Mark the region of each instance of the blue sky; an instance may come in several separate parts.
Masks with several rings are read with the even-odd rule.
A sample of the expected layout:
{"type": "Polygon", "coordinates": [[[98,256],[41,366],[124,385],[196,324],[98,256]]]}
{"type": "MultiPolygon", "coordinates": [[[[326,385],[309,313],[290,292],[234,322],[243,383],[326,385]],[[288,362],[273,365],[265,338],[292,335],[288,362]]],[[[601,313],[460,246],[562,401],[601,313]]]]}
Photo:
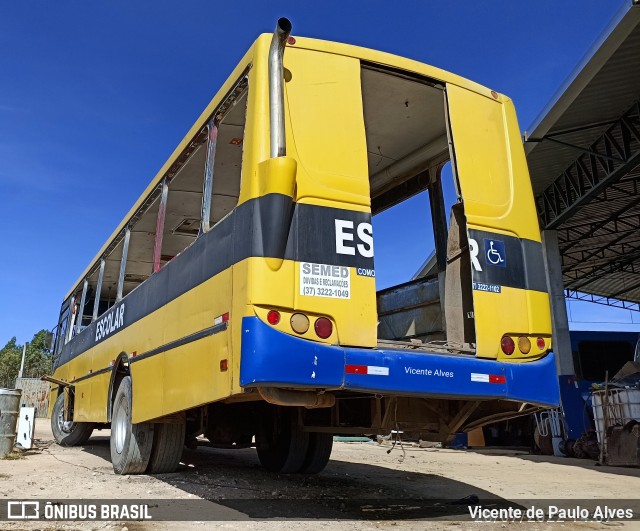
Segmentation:
{"type": "MultiPolygon", "coordinates": [[[[40,329],[54,327],[62,298],[148,183],[258,34],[271,31],[278,16],[288,16],[294,24],[294,34],[352,43],[407,56],[458,73],[514,98],[522,129],[527,128],[625,1],[580,0],[523,2],[512,1],[368,2],[251,2],[81,1],[54,2],[38,0],[29,2],[3,2],[0,8],[0,283],[0,347],[15,334],[22,343],[40,329]]],[[[388,232],[375,235],[378,252],[393,233],[397,244],[406,249],[406,260],[396,260],[388,281],[408,279],[427,254],[410,232],[393,230],[406,225],[400,214],[389,222],[388,232]]],[[[630,312],[571,302],[573,321],[631,321],[630,312]]]]}

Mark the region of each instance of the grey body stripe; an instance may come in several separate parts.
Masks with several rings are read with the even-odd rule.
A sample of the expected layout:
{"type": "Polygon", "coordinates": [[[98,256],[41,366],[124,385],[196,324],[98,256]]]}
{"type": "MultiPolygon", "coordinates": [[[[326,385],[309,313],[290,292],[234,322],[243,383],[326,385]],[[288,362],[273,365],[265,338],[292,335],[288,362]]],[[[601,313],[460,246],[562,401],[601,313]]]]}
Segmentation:
{"type": "Polygon", "coordinates": [[[130,359],[130,363],[134,363],[142,360],[187,344],[221,332],[227,329],[227,321],[208,328],[166,344],[152,350],[136,356],[130,359]]]}
{"type": "MultiPolygon", "coordinates": [[[[147,352],[135,357],[130,358],[129,362],[132,363],[151,357],[164,352],[204,338],[226,330],[228,326],[227,321],[184,337],[147,352]]],[[[98,375],[111,371],[114,367],[110,366],[93,372],[79,378],[75,379],[69,383],[74,384],[98,375]]]]}
{"type": "Polygon", "coordinates": [[[469,236],[477,241],[480,250],[478,258],[482,268],[481,273],[472,266],[473,281],[476,282],[543,292],[548,292],[541,243],[530,240],[483,231],[473,229],[469,229],[469,236]],[[484,239],[500,241],[504,243],[506,263],[505,268],[488,263],[484,251],[484,239]]]}
{"type": "Polygon", "coordinates": [[[92,372],[84,376],[74,379],[69,383],[74,384],[90,378],[96,376],[106,373],[112,370],[112,366],[110,366],[92,372]]]}

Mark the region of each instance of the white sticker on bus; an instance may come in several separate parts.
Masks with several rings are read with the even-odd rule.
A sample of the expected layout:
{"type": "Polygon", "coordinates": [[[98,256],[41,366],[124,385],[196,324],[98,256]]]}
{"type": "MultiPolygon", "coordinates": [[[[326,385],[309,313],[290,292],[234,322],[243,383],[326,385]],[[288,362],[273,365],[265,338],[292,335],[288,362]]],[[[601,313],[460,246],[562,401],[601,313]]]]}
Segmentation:
{"type": "Polygon", "coordinates": [[[479,248],[478,243],[475,239],[469,237],[469,244],[470,256],[473,268],[478,272],[482,272],[482,267],[478,259],[479,252],[479,248]]]}
{"type": "Polygon", "coordinates": [[[329,298],[350,299],[350,271],[349,267],[332,265],[300,262],[300,294],[306,296],[325,297],[329,298]]]}
{"type": "Polygon", "coordinates": [[[349,220],[335,219],[336,253],[339,254],[356,256],[356,252],[366,258],[371,258],[374,256],[372,231],[372,224],[364,222],[359,223],[355,229],[356,234],[354,236],[354,222],[349,220]],[[357,241],[354,237],[357,236],[357,241]]]}

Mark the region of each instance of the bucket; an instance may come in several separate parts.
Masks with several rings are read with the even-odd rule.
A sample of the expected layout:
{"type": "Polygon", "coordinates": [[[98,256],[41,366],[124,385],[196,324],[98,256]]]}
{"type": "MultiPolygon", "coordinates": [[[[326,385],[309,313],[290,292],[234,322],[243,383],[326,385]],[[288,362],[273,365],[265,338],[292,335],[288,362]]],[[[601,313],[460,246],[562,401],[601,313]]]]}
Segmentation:
{"type": "Polygon", "coordinates": [[[20,406],[21,390],[15,389],[8,389],[0,388],[0,458],[3,458],[13,450],[16,436],[16,429],[20,406]]]}

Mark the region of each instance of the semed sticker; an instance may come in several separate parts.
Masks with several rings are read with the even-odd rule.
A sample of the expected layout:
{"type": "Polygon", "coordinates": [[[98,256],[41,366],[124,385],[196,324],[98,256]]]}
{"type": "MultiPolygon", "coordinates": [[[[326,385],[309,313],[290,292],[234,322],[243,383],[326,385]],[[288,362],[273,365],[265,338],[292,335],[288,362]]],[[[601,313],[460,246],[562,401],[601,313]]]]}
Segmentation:
{"type": "Polygon", "coordinates": [[[300,262],[300,295],[344,299],[350,299],[350,268],[342,266],[304,262],[300,262]]]}

